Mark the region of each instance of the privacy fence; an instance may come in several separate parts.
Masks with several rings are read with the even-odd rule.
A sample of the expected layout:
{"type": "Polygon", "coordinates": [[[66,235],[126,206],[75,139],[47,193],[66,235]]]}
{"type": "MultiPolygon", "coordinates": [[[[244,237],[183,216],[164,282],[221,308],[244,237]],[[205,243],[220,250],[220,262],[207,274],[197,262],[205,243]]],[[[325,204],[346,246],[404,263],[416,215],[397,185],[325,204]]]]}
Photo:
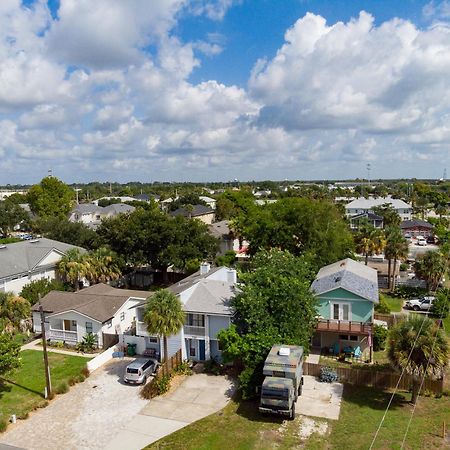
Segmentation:
{"type": "MultiPolygon", "coordinates": [[[[340,382],[350,384],[365,386],[371,386],[379,388],[388,389],[395,388],[401,375],[395,372],[380,371],[370,368],[364,369],[337,367],[333,367],[337,374],[340,382]]],[[[425,379],[422,389],[422,391],[430,391],[436,394],[442,394],[444,382],[443,379],[434,380],[430,379],[425,379]]],[[[319,376],[321,368],[327,365],[315,364],[305,362],[303,366],[304,375],[319,376]]],[[[412,385],[412,376],[404,374],[401,379],[398,388],[400,390],[409,391],[412,385]]]]}

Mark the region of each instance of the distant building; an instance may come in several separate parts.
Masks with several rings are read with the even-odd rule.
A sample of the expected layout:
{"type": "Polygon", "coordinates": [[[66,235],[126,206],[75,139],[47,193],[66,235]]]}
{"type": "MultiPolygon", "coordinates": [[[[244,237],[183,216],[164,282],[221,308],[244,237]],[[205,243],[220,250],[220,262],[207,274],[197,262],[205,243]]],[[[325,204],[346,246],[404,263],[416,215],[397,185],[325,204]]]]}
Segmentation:
{"type": "Polygon", "coordinates": [[[213,223],[215,215],[214,210],[206,206],[202,205],[193,205],[191,210],[187,207],[179,208],[169,214],[174,217],[178,216],[182,216],[188,218],[194,218],[199,220],[209,225],[213,223]]]}
{"type": "Polygon", "coordinates": [[[375,228],[383,229],[383,217],[376,214],[369,212],[358,214],[357,215],[350,217],[350,229],[359,229],[362,223],[367,222],[375,228]]]}
{"type": "Polygon", "coordinates": [[[428,222],[421,220],[416,219],[412,220],[406,220],[401,223],[400,227],[404,236],[408,235],[411,237],[418,236],[422,236],[426,237],[433,236],[433,226],[428,222]]]}
{"type": "Polygon", "coordinates": [[[216,210],[216,200],[213,198],[206,196],[200,196],[199,199],[203,201],[206,205],[212,209],[216,210]]]}
{"type": "Polygon", "coordinates": [[[92,204],[80,204],[75,206],[72,210],[69,216],[69,221],[74,222],[80,222],[92,228],[96,228],[100,224],[103,219],[115,217],[121,214],[130,213],[134,211],[136,207],[122,203],[118,203],[103,207],[92,204]]]}
{"type": "Polygon", "coordinates": [[[410,220],[412,217],[412,206],[400,199],[395,199],[389,196],[387,197],[380,197],[376,198],[372,197],[366,198],[360,197],[352,201],[345,206],[346,214],[349,217],[364,213],[374,213],[373,208],[385,205],[390,205],[399,215],[404,220],[410,220]]]}

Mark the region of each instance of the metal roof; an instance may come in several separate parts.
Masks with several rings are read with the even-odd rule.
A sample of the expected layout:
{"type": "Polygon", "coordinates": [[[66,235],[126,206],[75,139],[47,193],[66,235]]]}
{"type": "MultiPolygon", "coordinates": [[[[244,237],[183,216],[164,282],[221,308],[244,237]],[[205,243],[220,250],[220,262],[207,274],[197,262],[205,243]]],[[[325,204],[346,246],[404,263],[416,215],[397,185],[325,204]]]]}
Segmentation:
{"type": "Polygon", "coordinates": [[[389,196],[388,197],[368,198],[360,197],[347,204],[345,207],[347,209],[370,209],[374,207],[381,206],[386,204],[390,204],[394,209],[411,209],[412,206],[400,199],[395,199],[389,196]]]}
{"type": "Polygon", "coordinates": [[[321,268],[311,286],[312,291],[317,295],[331,291],[338,288],[342,288],[365,299],[378,303],[379,298],[378,285],[378,278],[376,270],[353,260],[348,258],[321,268]]]}

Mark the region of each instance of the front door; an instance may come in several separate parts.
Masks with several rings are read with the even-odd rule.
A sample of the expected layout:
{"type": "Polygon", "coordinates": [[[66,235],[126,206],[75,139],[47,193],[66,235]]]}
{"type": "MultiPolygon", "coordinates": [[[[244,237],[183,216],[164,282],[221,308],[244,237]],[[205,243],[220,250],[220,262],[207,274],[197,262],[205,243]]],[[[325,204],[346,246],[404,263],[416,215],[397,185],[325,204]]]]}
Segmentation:
{"type": "Polygon", "coordinates": [[[205,354],[205,342],[204,340],[200,340],[199,343],[199,360],[204,361],[206,359],[205,354]]]}
{"type": "Polygon", "coordinates": [[[332,312],[334,320],[349,321],[351,320],[350,304],[346,303],[334,303],[332,312]]]}
{"type": "Polygon", "coordinates": [[[67,331],[71,331],[71,321],[69,320],[64,320],[64,330],[67,331]]]}

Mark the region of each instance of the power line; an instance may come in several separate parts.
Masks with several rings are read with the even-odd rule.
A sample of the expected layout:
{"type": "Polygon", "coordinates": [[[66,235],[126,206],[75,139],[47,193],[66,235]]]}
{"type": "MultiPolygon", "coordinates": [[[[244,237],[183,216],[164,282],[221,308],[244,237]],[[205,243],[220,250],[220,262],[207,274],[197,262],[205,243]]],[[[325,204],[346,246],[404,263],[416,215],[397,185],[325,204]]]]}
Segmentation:
{"type": "Polygon", "coordinates": [[[394,391],[391,396],[385,411],[376,432],[369,448],[371,450],[375,442],[386,417],[388,411],[391,405],[401,380],[405,372],[413,351],[421,332],[424,323],[427,317],[424,317],[419,330],[418,334],[417,334],[413,345],[408,356],[406,363],[403,368],[397,383],[395,387],[394,391]]]}

